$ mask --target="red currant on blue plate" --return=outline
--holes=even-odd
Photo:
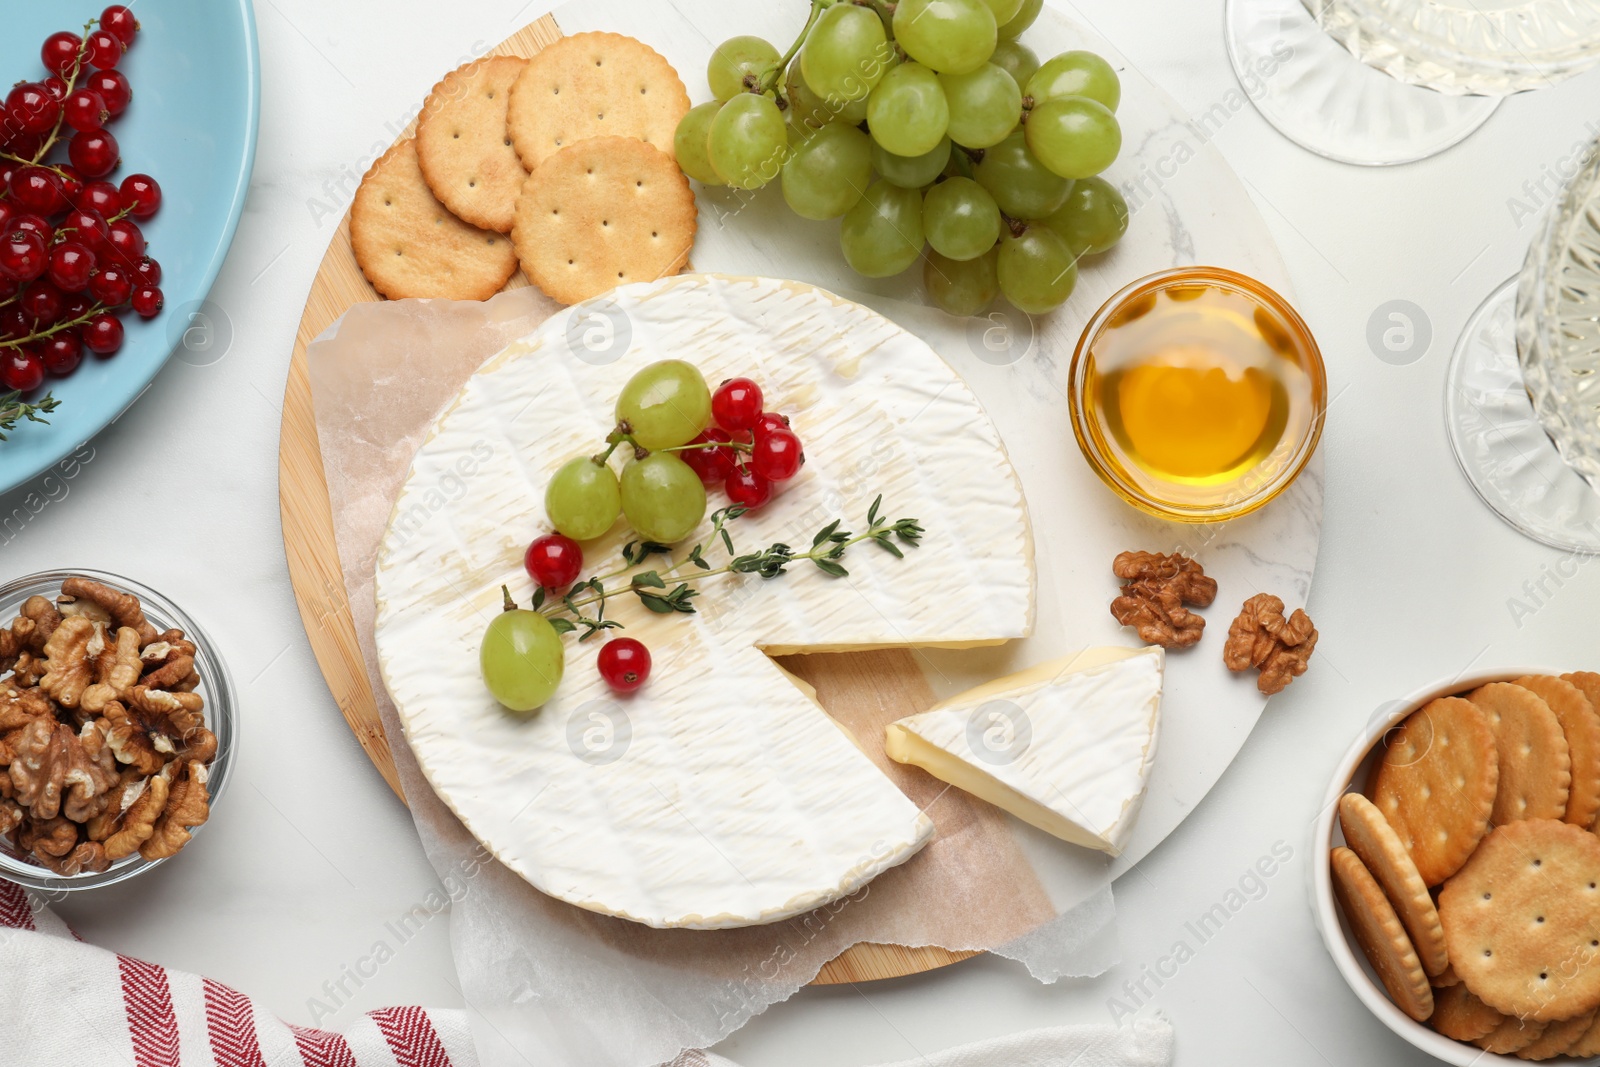
[[[724,381],[712,396],[712,414],[717,425],[728,431],[753,429],[757,420],[762,413],[764,401],[762,391],[757,383],[747,377],[736,377]]]
[[[556,532],[534,539],[525,553],[525,567],[531,578],[540,586],[552,591],[569,586],[579,578],[583,564],[582,548],[576,541]],[[159,300],[159,290],[154,290]]]
[[[604,681],[615,691],[622,693],[633,692],[642,686],[649,678],[652,662],[648,647],[634,638],[620,637],[609,641],[601,648],[597,661],[598,669]]]

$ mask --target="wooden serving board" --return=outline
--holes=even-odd
[[[392,754],[376,706],[352,620],[335,539],[307,368],[307,346],[353,305],[382,299],[363,276],[353,254],[346,212],[316,274],[297,333],[287,380],[280,439],[280,507],[288,566],[300,614],[318,664],[350,729],[388,785],[404,800]],[[908,715],[934,702],[908,652],[876,653],[872,670],[860,669],[859,654],[793,657],[783,665],[829,694],[829,701],[862,700],[883,706],[902,706]],[[904,976],[956,963],[977,953],[862,943],[826,964],[812,984],[827,985]],[[547,15],[502,42],[489,54],[530,56],[563,35],[553,16]],[[885,654],[905,661],[903,670],[883,671]],[[506,287],[513,288],[529,284],[520,271]]]

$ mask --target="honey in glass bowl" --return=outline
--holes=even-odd
[[[1129,503],[1157,516],[1189,522],[1218,522],[1257,510],[1289,486],[1316,449],[1326,404],[1326,379],[1320,353],[1305,323],[1279,295],[1255,280],[1217,267],[1186,267],[1142,278],[1113,297],[1088,323],[1073,359],[1070,396],[1074,432],[1084,455],[1098,475]]]

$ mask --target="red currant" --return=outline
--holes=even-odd
[[[37,354],[15,347],[0,348],[0,385],[9,390],[29,392],[41,385],[45,376],[45,366]]]
[[[120,190],[115,184],[102,180],[95,180],[85,184],[80,195],[74,199],[74,205],[82,209],[94,211],[108,217],[119,213],[122,207]]]
[[[692,468],[708,488],[721,484],[732,469],[735,461],[734,450],[721,442],[708,431],[704,431],[689,444],[705,444],[709,447],[687,449],[679,453],[679,457]]]
[[[63,106],[64,120],[72,129],[82,132],[91,131],[103,127],[111,116],[100,96],[91,90],[85,89],[76,89],[66,99]]]
[[[127,78],[118,70],[98,70],[93,72],[84,80],[83,87],[92,91],[99,95],[113,119],[122,114],[130,104],[132,95]]]
[[[64,103],[68,90],[67,83],[60,77],[53,75],[38,83],[43,87],[47,94],[57,101]]]
[[[85,295],[80,293],[67,293],[60,321],[70,322],[84,319],[93,305],[89,298]]]
[[[20,291],[22,283],[4,274],[0,274],[0,304],[6,303]]]
[[[54,168],[54,178],[61,191],[65,204],[70,205],[75,205],[77,198],[83,193],[84,183],[81,176],[76,169],[69,165],[61,165]]]
[[[136,224],[127,219],[121,219],[109,224],[108,243],[112,252],[112,258],[130,270],[145,255],[146,243],[141,230]]]
[[[99,69],[108,69],[115,68],[125,53],[127,47],[120,38],[107,30],[103,29],[89,33],[87,40],[87,58],[92,66]]]
[[[114,170],[120,158],[120,149],[114,136],[103,129],[76,132],[69,144],[68,153],[72,163],[83,175],[92,178],[102,178]]]
[[[55,229],[47,221],[35,214],[19,213],[9,222],[9,229],[15,231],[23,231],[37,235],[47,247],[53,243]]]
[[[100,24],[103,29],[113,34],[126,46],[131,46],[139,28],[139,24],[130,8],[120,4],[114,4],[105,8],[100,18]]]
[[[58,179],[52,172],[43,166],[21,166],[11,175],[9,186],[12,198],[19,207],[26,211],[45,216],[53,215],[67,206]]]
[[[131,301],[133,310],[142,318],[149,319],[159,314],[164,307],[164,295],[159,287],[148,285],[141,285],[134,289]]]
[[[24,82],[15,86],[6,97],[5,108],[9,120],[13,128],[25,134],[47,134],[54,128],[61,113],[61,103],[49,94],[43,85]]]
[[[551,591],[569,586],[578,579],[583,565],[582,548],[576,541],[556,532],[536,538],[529,546],[525,555],[525,569],[537,584]],[[152,289],[158,296],[160,291]]]
[[[120,320],[113,315],[103,313],[92,317],[82,328],[82,339],[84,347],[99,355],[105,356],[115,353],[123,343],[124,329]]]
[[[144,255],[134,267],[134,277],[137,282],[147,286],[159,286],[162,280],[163,273],[159,262],[151,257]]]
[[[159,210],[162,202],[162,191],[155,179],[145,174],[133,174],[126,177],[121,184],[120,191],[124,204],[128,209],[132,218],[142,220],[150,218]]]
[[[62,291],[47,279],[41,278],[28,286],[21,296],[19,304],[38,328],[52,325],[58,321],[63,309],[64,300]]]
[[[111,264],[100,268],[91,275],[88,285],[88,293],[93,300],[108,307],[118,307],[127,302],[132,295],[133,285],[129,271],[121,267]]]
[[[80,364],[82,353],[82,345],[77,334],[69,329],[53,335],[42,343],[39,355],[45,367],[49,372],[58,376],[69,375]]]
[[[597,658],[598,669],[604,681],[615,691],[622,693],[633,692],[645,684],[649,677],[652,664],[648,647],[634,638],[621,637],[608,641],[601,649]]]
[[[712,413],[716,424],[728,430],[752,429],[763,410],[763,396],[759,384],[748,378],[739,377],[725,380],[712,395]]]
[[[730,501],[734,504],[753,509],[763,506],[771,497],[772,487],[769,481],[749,468],[741,465],[735,468],[726,478],[724,487]]]
[[[17,228],[13,227],[0,243],[0,271],[19,281],[32,281],[42,274],[48,261],[48,257],[44,241],[38,234]]]
[[[79,243],[87,249],[99,256],[110,246],[110,226],[98,212],[76,208],[67,213],[62,220],[59,228],[67,240]]]
[[[18,213],[16,206],[7,199],[0,198],[0,230],[8,229]],[[9,184],[8,179],[5,185]]]
[[[788,416],[775,412],[762,412],[756,421],[754,429],[757,440],[764,434],[779,429],[789,429],[790,423]]]
[[[802,444],[798,436],[788,429],[772,429],[756,438],[751,456],[751,466],[756,473],[770,481],[785,481],[795,476],[804,463]]]
[[[30,336],[33,331],[31,322],[25,311],[16,303],[0,309],[0,340],[16,340]]]
[[[51,249],[48,269],[50,280],[64,292],[73,293],[82,292],[88,285],[96,264],[96,257],[83,243],[69,240]]]
[[[69,74],[77,62],[78,51],[82,43],[81,38],[71,32],[61,31],[51,34],[45,41],[41,50],[41,58],[45,68],[55,74],[65,76]]]

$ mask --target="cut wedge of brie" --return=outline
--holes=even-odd
[[[925,845],[933,823],[769,655],[842,649],[992,644],[1028,635],[1033,623],[1034,574],[1031,535],[1021,486],[992,423],[962,378],[921,340],[861,306],[800,283],[700,275],[629,286],[555,316],[479,370],[436,422],[414,461],[376,559],[377,647],[381,670],[422,770],[440,797],[499,860],[544,892],[584,908],[660,927],[731,928],[785,919],[852,893]],[[654,615],[631,596],[608,601],[606,614],[652,650],[649,684],[626,698],[609,693],[594,664],[602,641],[567,638],[565,676],[553,699],[530,716],[508,714],[488,693],[478,672],[478,645],[507,585],[523,605],[534,592],[521,563],[529,539],[547,530],[542,499],[551,474],[570,457],[597,452],[614,424],[615,399],[632,373],[665,357],[687,359],[712,383],[743,374],[760,382],[769,408],[791,415],[808,463],[766,506],[728,524],[739,553],[782,542],[803,551],[830,520],[859,533],[878,494],[883,519],[918,518],[928,532],[901,560],[873,544],[854,545],[845,561],[849,577],[831,577],[804,561],[776,579],[724,574],[697,583],[697,614]],[[606,537],[583,544],[587,575],[614,570],[633,532],[621,521]],[[709,530],[705,524],[672,557],[678,563]],[[704,552],[715,568],[728,560],[720,541]]]
[[[1141,649],[1095,648],[982,686],[887,727],[886,750],[891,758],[922,769],[1068,842],[1118,855],[1132,832],[1156,753],[1164,658],[1160,646]]]

